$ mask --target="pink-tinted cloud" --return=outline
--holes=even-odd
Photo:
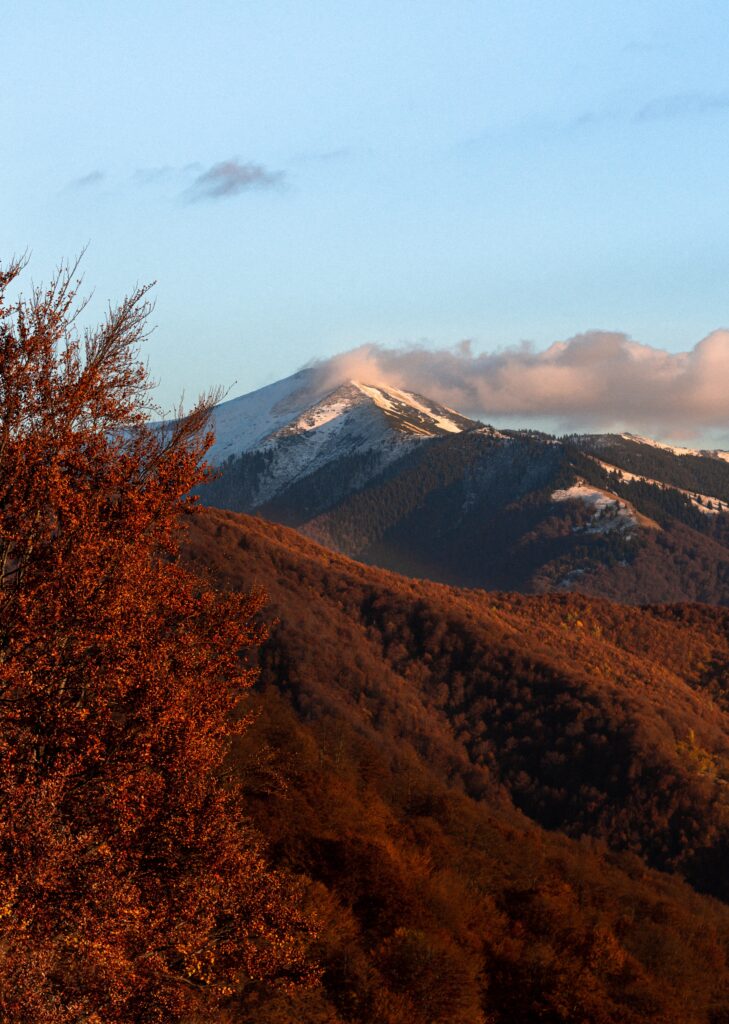
[[[729,329],[712,332],[688,351],[675,353],[638,343],[620,332],[591,331],[554,344],[542,352],[527,344],[476,355],[468,342],[451,349],[432,350],[420,347],[393,349],[369,344],[335,357],[320,366],[334,383],[349,378],[390,384],[422,393],[453,407],[493,422],[506,417],[555,422],[565,429],[633,429],[673,438],[695,437],[713,431],[729,431]]]

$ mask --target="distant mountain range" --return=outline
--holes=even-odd
[[[676,448],[633,434],[572,435],[558,438],[530,430],[496,430],[421,395],[381,384],[326,380],[318,369],[306,369],[282,381],[218,406],[215,412],[216,443],[210,454],[221,475],[200,491],[203,502],[228,510],[250,512],[295,528],[323,544],[359,560],[411,575],[465,586],[532,592],[576,590],[631,602],[691,600],[728,604],[729,596],[729,452]]]

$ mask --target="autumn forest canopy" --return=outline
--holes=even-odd
[[[176,561],[178,517],[190,510],[189,489],[200,480],[210,398],[160,433],[146,425],[149,384],[138,353],[148,312],[144,288],[133,294],[97,328],[82,334],[75,329],[77,286],[73,267],[62,269],[48,288],[0,309],[0,556],[3,576],[0,598],[0,872],[2,876],[0,1015],[4,1020],[44,1022],[176,1020],[196,1006],[215,1006],[237,991],[242,979],[302,980],[311,970],[304,957],[310,926],[303,920],[297,883],[270,870],[225,764],[230,735],[246,730],[247,717],[231,715],[253,678],[244,653],[263,636],[255,620],[261,596],[216,593]],[[4,294],[22,269],[13,263],[0,278]]]
[[[147,289],[138,289],[96,326],[86,328],[76,265],[62,267],[50,284],[21,295],[24,266],[16,261],[0,270],[0,1017],[9,1024],[162,1024],[211,1020],[217,1024],[510,1024],[516,1022],[723,1024],[729,1020],[729,691],[729,611],[688,602],[634,606],[576,594],[525,595],[462,589],[363,565],[267,519],[198,506],[194,492],[211,477],[205,465],[215,393],[160,425],[142,355],[150,311]],[[354,504],[329,529],[352,532],[366,514]],[[395,484],[371,506],[378,512],[406,499]]]

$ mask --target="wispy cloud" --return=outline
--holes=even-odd
[[[336,162],[348,159],[353,155],[353,149],[348,146],[340,146],[342,147],[333,148],[326,150],[315,150],[305,151],[295,154],[292,158],[292,162],[297,163],[310,163],[318,162],[325,163]]]
[[[285,175],[280,171],[271,171],[258,163],[241,163],[236,159],[231,159],[215,164],[198,176],[186,193],[188,201],[213,200],[232,197],[250,190],[272,188],[282,184]]]
[[[77,190],[86,188],[101,183],[105,178],[105,173],[100,170],[96,169],[85,175],[75,179],[69,182],[66,187],[67,190]]]
[[[181,166],[177,166],[168,164],[138,168],[132,176],[132,183],[139,186],[149,186],[162,185],[170,183],[189,181],[192,175],[199,175],[203,166],[200,162],[192,162]]]
[[[683,119],[690,120],[729,112],[729,90],[712,93],[693,92],[655,97],[639,106],[629,104],[624,101],[607,103],[603,106],[586,109],[572,116],[558,117],[531,117],[515,123],[492,127],[462,141],[461,146],[470,149],[528,137],[568,137],[598,129],[604,126],[632,124],[638,126],[653,122]]]
[[[622,333],[591,330],[537,352],[529,343],[476,355],[468,342],[451,349],[434,350],[417,347],[394,349],[369,344],[320,363],[320,370],[337,383],[351,378],[391,384],[428,395],[448,405],[495,422],[501,417],[556,422],[564,428],[631,429],[677,439],[697,437],[711,430],[729,431],[729,330],[716,330],[689,350],[676,353],[639,343]]]
[[[729,92],[713,93],[688,93],[659,97],[645,104],[635,115],[635,120],[639,122],[667,119],[688,118],[729,110]]]

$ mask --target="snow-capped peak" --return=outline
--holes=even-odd
[[[352,380],[351,384],[372,400],[376,406],[388,412],[399,415],[405,410],[422,414],[423,422],[429,422],[436,427],[436,431],[426,431],[431,434],[435,432],[458,433],[474,424],[453,410],[435,403],[416,394],[385,385],[371,385]],[[410,423],[410,429],[414,431],[414,426]]]
[[[354,411],[367,409],[381,418],[368,424],[364,435],[379,434],[383,427],[400,435],[424,438],[473,429],[477,424],[460,414],[425,397],[387,385],[350,380],[332,388],[315,369],[306,369],[284,380],[219,405],[214,412],[216,442],[210,453],[211,462],[220,463],[230,456],[269,447],[278,440],[298,435],[312,436],[313,432],[328,434],[342,430]],[[358,435],[362,435],[363,424],[358,422]]]
[[[481,425],[425,397],[388,385],[349,380],[334,386],[318,368],[311,368],[250,394],[221,404],[214,411],[215,444],[209,454],[210,462],[221,464],[230,458],[245,457],[248,503],[258,508],[294,484],[337,465],[347,465],[354,486],[357,472],[369,479],[420,444],[437,437],[478,429]]]

